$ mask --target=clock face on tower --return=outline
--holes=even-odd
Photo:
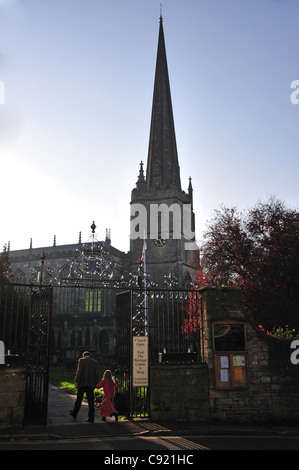
[[[158,238],[154,240],[154,242],[155,246],[159,247],[163,247],[166,243],[166,239]]]

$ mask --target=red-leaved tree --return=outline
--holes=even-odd
[[[289,208],[282,202],[272,197],[265,203],[259,203],[253,208],[243,213],[234,208],[223,208],[215,211],[215,217],[208,223],[202,247],[200,266],[197,266],[197,274],[200,288],[204,285],[241,287],[244,306],[254,320],[268,329],[288,325],[294,328],[299,328],[299,212]]]

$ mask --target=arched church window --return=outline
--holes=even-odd
[[[75,347],[75,332],[73,329],[71,332],[70,341],[70,345],[71,347]]]
[[[62,335],[61,330],[58,331],[57,340],[57,347],[60,348],[61,348],[62,344]]]
[[[99,289],[86,289],[85,292],[85,312],[97,312],[97,313],[101,312],[102,302],[101,290]]]
[[[85,346],[89,346],[90,344],[90,331],[88,328],[85,333]]]
[[[108,353],[109,351],[109,336],[107,331],[106,330],[102,330],[99,335],[99,348],[102,354],[103,353]]]
[[[82,330],[79,330],[78,333],[78,339],[77,343],[78,347],[81,347],[82,345]]]

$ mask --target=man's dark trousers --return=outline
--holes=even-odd
[[[85,392],[87,397],[89,408],[89,413],[88,417],[89,421],[93,422],[94,420],[94,389],[90,387],[80,387],[79,389],[78,387],[77,398],[74,407],[73,413],[72,415],[75,419],[80,409],[84,394]]]

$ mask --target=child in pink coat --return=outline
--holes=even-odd
[[[115,382],[112,377],[111,370],[106,370],[100,383],[95,388],[103,388],[104,390],[105,399],[103,403],[100,408],[100,412],[102,417],[102,421],[106,421],[106,417],[114,416],[117,423],[118,417],[116,411],[114,407],[114,400],[115,390],[117,386]]]

